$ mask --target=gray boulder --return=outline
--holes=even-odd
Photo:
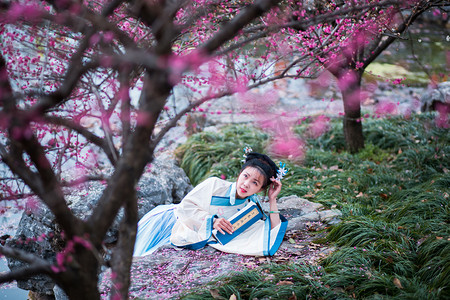
[[[171,159],[157,159],[152,163],[151,171],[144,174],[138,184],[137,190],[139,218],[156,206],[162,204],[179,203],[184,196],[192,189],[190,182],[183,170],[177,166]],[[26,209],[21,218],[15,236],[7,241],[8,246],[21,249],[34,254],[49,261],[54,261],[58,251],[62,250],[62,244],[59,237],[60,229],[54,221],[54,216],[44,204],[39,204],[32,210]],[[69,206],[76,216],[82,219],[86,219],[96,204],[104,189],[104,185],[99,182],[90,182],[71,190],[66,198]],[[36,292],[42,295],[54,296],[54,283],[48,276],[38,275],[24,281],[16,282],[19,288]],[[120,222],[123,216],[122,210],[105,237],[105,244],[111,244],[117,241],[118,230]],[[8,259],[8,267],[12,270],[22,267],[24,263],[14,259]],[[40,239],[41,235],[47,238]]]
[[[421,111],[423,112],[428,111],[432,111],[437,110],[437,106],[440,105],[446,108],[449,113],[450,111],[450,82],[448,81],[439,83],[435,89],[429,90],[422,95],[421,100]]]
[[[338,209],[327,209],[321,204],[317,203],[292,195],[293,196],[282,197],[278,202],[278,207],[283,215],[285,215],[289,220],[287,230],[304,230],[309,224],[313,223],[334,224],[339,222],[342,214]]]

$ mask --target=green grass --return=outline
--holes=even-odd
[[[234,294],[237,299],[288,299],[294,295],[299,299],[309,299],[309,295],[313,294],[320,295],[320,297],[331,297],[340,294],[327,288],[320,280],[322,273],[320,267],[307,264],[285,265],[269,264],[256,269],[237,273],[233,273],[228,276],[219,278],[206,287],[182,296],[182,299],[198,300],[203,299],[230,299],[230,296]]]
[[[243,148],[250,145],[254,151],[259,152],[263,151],[265,141],[268,139],[268,135],[257,130],[243,126],[230,126],[223,129],[220,133],[210,132],[204,132],[194,135],[184,144],[177,149],[177,154],[180,159],[180,166],[183,168],[190,179],[192,184],[196,185],[205,179],[212,176],[219,176],[223,175],[230,179],[237,175],[240,168],[244,153]]]
[[[183,295],[182,299],[212,298],[211,289],[215,289],[226,300],[233,294],[239,299],[287,299],[295,294],[298,299],[450,299],[450,174],[450,135],[448,130],[434,127],[434,114],[421,114],[405,119],[400,117],[366,120],[363,124],[366,146],[360,153],[352,155],[345,151],[341,121],[332,120],[331,130],[318,139],[308,140],[308,150],[302,165],[285,160],[290,171],[283,181],[282,196],[294,194],[330,207],[335,206],[343,212],[343,221],[330,228],[325,240],[335,245],[337,250],[316,265],[269,265],[221,279],[189,295]],[[264,151],[269,136],[253,128],[232,126],[218,133],[202,133],[192,137],[179,151],[182,166],[195,184],[209,176],[219,176],[223,174],[230,180],[234,180],[241,166],[242,147],[252,145],[256,151]],[[295,129],[299,135],[306,130],[307,122]],[[276,285],[281,281],[291,281],[289,285]]]

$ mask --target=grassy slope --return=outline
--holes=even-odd
[[[336,244],[337,250],[317,265],[270,265],[221,279],[205,289],[183,297],[187,299],[204,299],[212,296],[228,298],[233,294],[242,299],[264,298],[277,299],[299,298],[330,299],[362,298],[367,299],[450,299],[450,209],[449,200],[450,174],[450,136],[447,129],[435,128],[432,115],[414,115],[408,121],[399,117],[364,121],[366,148],[355,156],[345,152],[341,125],[337,120],[333,121],[331,130],[318,139],[310,140],[306,157],[302,165],[296,165],[286,161],[291,172],[284,181],[283,195],[295,194],[343,211],[343,222],[330,228],[326,241]],[[268,136],[254,129],[234,126],[225,129],[219,133],[202,133],[192,137],[178,150],[182,166],[195,185],[206,177],[224,175],[232,181],[240,169],[243,147],[249,145],[256,151],[264,151]],[[306,129],[307,124],[297,128],[299,135]]]

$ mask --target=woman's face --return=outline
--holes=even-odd
[[[236,187],[236,197],[242,199],[250,196],[261,191],[263,186],[265,177],[261,173],[259,170],[253,167],[246,167],[240,174],[237,180]]]

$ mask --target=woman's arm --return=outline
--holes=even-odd
[[[209,210],[210,205],[211,197],[215,189],[215,185],[216,181],[215,178],[209,178],[198,185],[186,195],[183,199],[178,205],[176,212],[179,221],[184,223],[189,227],[193,229],[201,227],[201,225],[207,218],[212,216]]]
[[[281,223],[279,212],[277,204],[277,197],[281,190],[282,185],[280,180],[277,180],[273,177],[269,179],[273,182],[269,185],[268,189],[269,205],[269,214],[271,222],[271,229],[275,228],[277,226]]]

